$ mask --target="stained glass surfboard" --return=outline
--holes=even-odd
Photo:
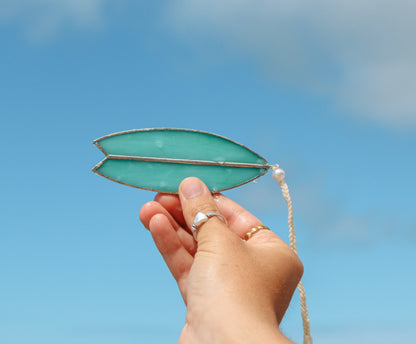
[[[198,177],[207,185],[211,192],[219,192],[245,184],[265,174],[271,167],[263,157],[243,145],[224,137],[214,134],[201,131],[186,129],[158,128],[125,131],[108,135],[95,140],[94,144],[105,154],[105,158],[93,168],[94,172],[104,177],[119,183],[143,189],[168,193],[177,193],[181,181],[185,178],[191,176]]]
[[[276,165],[271,165],[261,156],[243,145],[224,137],[206,132],[187,129],[161,128],[157,129],[146,129],[125,131],[108,135],[95,140],[94,144],[105,154],[105,158],[93,168],[94,172],[104,177],[119,183],[142,189],[167,193],[177,193],[181,181],[187,177],[194,176],[202,180],[212,192],[219,192],[239,186],[254,180],[265,174],[271,167],[273,171],[273,178],[278,181],[285,199],[288,205],[288,218],[290,247],[297,254],[296,237],[293,220],[293,209],[288,187],[284,179],[286,173]],[[304,329],[304,344],[311,344],[310,323],[306,305],[306,296],[302,282],[298,285]]]

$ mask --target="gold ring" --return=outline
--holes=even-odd
[[[270,228],[266,226],[262,225],[258,226],[253,228],[248,232],[244,235],[244,239],[242,240],[246,241],[250,239],[254,234],[261,230],[270,230]]]

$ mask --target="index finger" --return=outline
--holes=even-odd
[[[241,206],[235,202],[221,194],[215,194],[214,199],[220,212],[225,216],[228,222],[228,227],[239,236],[242,237],[254,227],[262,225],[261,221]]]

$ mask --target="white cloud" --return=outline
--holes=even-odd
[[[62,30],[68,27],[74,28],[96,28],[101,24],[103,8],[106,0],[0,0],[0,22],[17,22],[28,38],[34,41],[43,41],[52,38]]]
[[[221,40],[233,49],[251,56],[260,61],[266,74],[271,76],[283,84],[291,84],[311,92],[326,94],[335,99],[336,103],[348,111],[388,125],[416,128],[416,37],[416,22],[413,17],[416,12],[416,2],[407,0],[388,1],[384,0],[319,0],[314,2],[297,0],[174,0],[171,4],[169,15],[177,29],[185,36],[210,37]]]

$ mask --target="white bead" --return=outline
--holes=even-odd
[[[273,170],[273,174],[272,174],[274,179],[279,182],[283,181],[285,177],[285,171],[283,169],[279,168]]]

